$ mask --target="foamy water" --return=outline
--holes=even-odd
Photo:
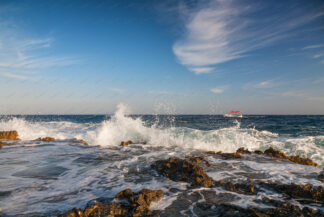
[[[324,135],[320,128],[307,134],[300,132],[289,133],[264,129],[258,125],[245,124],[245,121],[254,121],[252,117],[245,120],[221,120],[230,123],[222,125],[213,120],[204,125],[205,121],[214,117],[192,117],[177,122],[177,118],[166,119],[176,121],[168,124],[161,124],[161,117],[157,116],[146,121],[145,117],[127,115],[127,108],[121,104],[115,114],[111,117],[96,121],[78,121],[71,117],[72,121],[62,117],[58,120],[29,119],[25,117],[10,117],[2,118],[0,122],[0,130],[17,130],[21,141],[14,146],[5,146],[0,151],[0,212],[2,216],[14,216],[18,215],[35,216],[55,216],[74,207],[84,207],[89,201],[101,198],[112,198],[116,193],[127,188],[137,191],[143,188],[162,189],[165,193],[165,198],[159,203],[152,205],[152,209],[159,210],[164,210],[176,200],[182,191],[186,190],[194,194],[194,190],[188,190],[188,183],[174,182],[164,177],[159,176],[149,166],[156,160],[171,157],[183,157],[187,155],[200,155],[208,151],[235,152],[238,148],[243,147],[253,150],[264,150],[270,146],[280,150],[289,155],[299,155],[310,158],[319,164],[318,168],[306,166],[260,156],[245,156],[243,160],[225,160],[211,156],[206,159],[212,164],[206,171],[214,180],[228,179],[234,181],[253,179],[266,182],[290,183],[311,184],[317,186],[324,186],[317,178],[324,165]],[[238,195],[230,202],[243,207],[248,204],[262,207],[264,204],[254,202],[258,197],[281,198],[279,196],[269,192],[257,196]],[[59,140],[52,142],[32,141],[37,138],[46,136],[54,137]],[[75,143],[65,140],[70,138],[85,139],[90,146]],[[136,144],[124,147],[120,147],[120,142],[131,140]],[[209,190],[217,193],[224,192],[224,189],[215,188]],[[195,210],[191,209],[181,211],[187,215]],[[267,125],[266,120],[261,120]]]

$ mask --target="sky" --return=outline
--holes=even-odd
[[[28,1],[0,0],[0,114],[112,114],[119,103],[127,104],[133,114],[222,114],[234,110],[242,110],[244,114],[324,114],[324,0],[318,0],[201,0],[182,1],[170,0],[162,1],[154,0],[84,1],[38,0]]]

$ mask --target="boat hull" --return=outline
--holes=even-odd
[[[244,116],[241,114],[238,115],[234,114],[225,114],[224,117],[228,117],[237,118],[241,118]]]

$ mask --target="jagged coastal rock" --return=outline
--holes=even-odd
[[[126,141],[122,141],[120,145],[122,146],[126,146],[130,144],[133,144],[133,142],[129,140],[130,141],[124,142]]]
[[[0,131],[0,140],[19,140],[18,137],[18,132],[16,131]]]
[[[55,138],[51,137],[46,137],[42,138],[40,137],[35,140],[36,141],[47,141],[45,142],[51,141],[55,141]]]
[[[84,209],[85,210],[75,208],[64,214],[60,216],[65,217],[93,217],[97,216],[99,217],[103,216],[116,217],[131,217],[152,216],[153,212],[148,208],[152,203],[161,200],[164,196],[163,190],[158,190],[142,189],[139,193],[134,193],[131,189],[127,189],[118,193],[115,198],[114,202],[101,203],[97,203],[91,206]]]
[[[167,160],[161,160],[154,163],[151,167],[157,170],[158,173],[165,176],[174,181],[182,181],[190,183],[192,187],[210,187],[214,186],[212,178],[207,175],[204,170],[200,165],[206,159],[203,157],[188,157],[185,159],[174,158],[170,158]]]
[[[219,155],[224,159],[238,159],[242,158],[241,154],[253,154],[264,155],[277,159],[285,159],[289,161],[293,162],[297,164],[307,165],[317,167],[317,163],[314,162],[308,158],[303,158],[299,156],[288,156],[281,152],[271,147],[267,149],[263,152],[259,150],[255,150],[254,152],[248,151],[250,150],[243,148],[245,147],[240,147],[236,152],[232,153],[222,153],[221,151],[217,152],[211,151],[205,152],[208,154],[215,155],[215,154]]]

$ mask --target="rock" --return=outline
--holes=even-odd
[[[18,139],[18,135],[17,131],[0,131],[0,140],[20,140]]]
[[[210,154],[212,154],[213,155],[217,153],[214,151],[209,151],[205,153]]]
[[[261,155],[264,154],[263,152],[259,150],[255,150],[254,153],[257,154]]]
[[[308,158],[303,158],[299,156],[290,156],[289,155],[288,160],[295,163],[304,165],[308,165],[312,166],[317,167],[317,164]]]
[[[241,154],[239,153],[224,153],[220,154],[222,156],[222,158],[227,160],[230,159],[238,159],[242,158]]]
[[[70,138],[72,139],[68,139],[66,140],[72,141],[77,143],[81,143],[85,145],[89,145],[85,140],[74,138]]]
[[[0,140],[0,149],[4,146],[9,146],[17,144],[15,143],[1,142]]]
[[[283,153],[270,147],[270,148],[264,151],[264,154],[270,156],[274,158],[285,159],[289,160],[290,161],[298,164],[314,166],[315,168],[317,165],[317,164],[311,160],[307,158],[303,158],[299,156],[287,156]]]
[[[263,152],[265,153],[263,154],[276,158],[287,159],[287,156],[283,153],[279,151],[274,149],[271,147]]]
[[[40,136],[37,140],[36,138],[36,141],[55,141],[55,138],[51,137],[46,137],[42,138]]]
[[[126,146],[130,144],[133,144],[133,142],[129,140],[129,141],[126,142],[122,141],[120,145],[122,146]]]
[[[320,186],[313,186],[310,184],[303,185],[299,185],[294,183],[290,184],[283,184],[267,183],[263,183],[259,185],[272,189],[278,192],[287,194],[288,195],[293,198],[302,198],[311,199],[315,202],[319,201],[323,202],[324,200],[324,187]]]
[[[239,148],[236,152],[236,153],[243,154],[251,154],[251,152],[247,149],[246,149],[243,147]]]
[[[308,158],[303,158],[299,156],[288,156],[283,153],[271,147],[269,148],[263,152],[259,150],[254,151],[255,154],[262,155],[266,155],[272,157],[272,158],[285,159],[292,162],[299,164],[306,165],[308,165],[316,167],[318,165],[317,164]],[[239,154],[251,154],[251,153],[248,149],[244,149],[244,147],[240,147],[236,152],[237,153],[228,153],[224,154],[220,153],[220,156],[221,154],[223,158],[228,159],[241,158],[241,155]]]
[[[198,165],[203,161],[207,161],[202,157],[188,157],[185,159],[174,158],[170,158],[167,160],[160,160],[151,165],[152,168],[156,169],[158,173],[169,178],[174,181],[182,181],[190,183],[192,187],[214,187],[214,182],[211,177],[206,174],[203,168]]]
[[[252,182],[244,183],[238,183],[234,184],[231,182],[225,182],[222,180],[220,180],[215,182],[215,185],[219,187],[223,187],[225,189],[229,191],[236,192],[241,194],[245,194],[252,195],[257,193],[257,192]]]
[[[60,216],[69,217],[93,217],[97,216],[122,217],[126,217],[130,216],[135,217],[147,216],[151,216],[152,212],[149,208],[152,202],[156,202],[160,200],[165,196],[162,190],[156,190],[142,189],[139,193],[134,193],[131,189],[127,189],[118,193],[115,197],[116,202],[98,203],[91,206],[84,209],[84,210],[75,208],[68,212]]]
[[[319,181],[324,182],[324,169],[318,176],[318,180],[321,180]]]

